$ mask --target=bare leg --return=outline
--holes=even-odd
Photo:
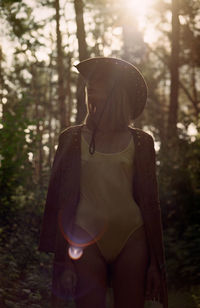
[[[144,308],[144,300],[146,273],[148,265],[149,255],[148,247],[144,227],[141,227],[132,234],[129,238],[127,242],[119,255],[116,260],[112,263],[113,281],[114,308]]]
[[[76,296],[75,301],[77,308],[105,308],[106,306],[107,277],[107,268],[106,263],[100,253],[98,248],[96,244],[92,244],[92,245],[84,249],[82,257],[74,262],[77,276]]]

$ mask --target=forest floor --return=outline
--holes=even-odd
[[[4,290],[0,289],[0,295],[4,294],[4,298],[0,296],[0,308],[27,308],[25,307],[33,308],[52,308],[50,304],[49,299],[45,298],[46,299],[39,297],[37,293],[35,294],[27,289],[22,290],[22,292],[27,295],[23,299],[21,298],[19,302],[16,296],[16,301],[13,300],[15,296],[14,290]],[[175,291],[169,290],[169,308],[200,308],[199,299],[198,293],[194,295],[195,289],[193,292],[185,291]],[[107,308],[113,308],[113,303],[112,290],[108,288],[107,299]],[[145,308],[162,308],[161,304],[157,302],[151,302],[149,301],[145,303]],[[63,304],[58,308],[76,308],[76,304],[72,301],[68,303]],[[10,291],[13,294],[9,294]],[[196,288],[196,293],[198,291]],[[198,295],[198,300],[197,298]]]

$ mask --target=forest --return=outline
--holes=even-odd
[[[40,229],[50,174],[60,132],[69,126],[82,123],[86,114],[84,82],[74,66],[88,57],[103,56],[120,58],[130,62],[140,69],[148,85],[148,97],[145,111],[131,124],[135,127],[140,128],[152,135],[155,141],[157,173],[163,225],[169,295],[169,308],[200,308],[200,205],[200,40],[200,0],[69,0],[0,0],[0,195],[0,307],[20,308],[25,307],[35,308],[50,307],[50,295],[53,253],[38,252]],[[75,307],[73,301],[65,307]]]

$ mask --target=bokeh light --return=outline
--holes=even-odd
[[[77,260],[78,259],[83,255],[83,248],[79,247],[69,246],[68,251],[68,253],[71,259]]]

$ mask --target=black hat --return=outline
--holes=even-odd
[[[96,58],[91,58],[81,61],[78,65],[74,65],[84,78],[86,80],[94,79],[95,75],[99,75],[99,74],[105,78],[105,81],[113,77],[113,80],[118,79],[119,85],[121,84],[127,91],[130,103],[131,114],[131,118],[134,119],[138,117],[142,112],[145,106],[147,98],[147,86],[145,81],[142,75],[138,69],[133,65],[127,61],[115,58],[107,57],[94,57]]]

